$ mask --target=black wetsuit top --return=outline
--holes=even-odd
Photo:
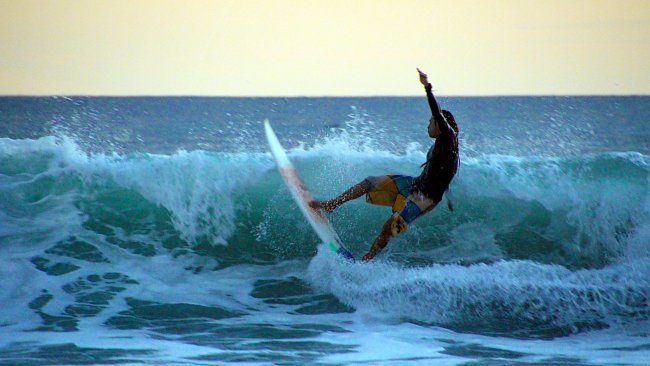
[[[436,139],[435,143],[429,150],[427,154],[427,159],[423,165],[423,171],[414,181],[414,187],[418,190],[437,203],[441,200],[450,183],[457,172],[459,163],[458,142],[458,136],[445,119],[438,104],[433,95],[431,84],[428,84],[425,88],[429,105],[433,116],[437,122],[440,130],[440,136]]]

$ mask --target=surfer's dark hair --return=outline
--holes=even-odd
[[[445,119],[450,126],[456,133],[457,134],[459,133],[459,129],[457,124],[453,115],[450,111],[446,110],[441,111]]]

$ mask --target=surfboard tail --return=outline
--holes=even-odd
[[[338,254],[347,260],[352,261],[350,262],[355,262],[355,259],[351,252],[346,249],[345,247],[341,246],[340,246],[336,252]]]

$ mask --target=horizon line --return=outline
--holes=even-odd
[[[198,94],[0,94],[0,98],[73,98],[99,98],[103,97],[110,98],[136,98],[167,97],[171,98],[175,97],[180,98],[285,98],[289,99],[294,98],[367,98],[406,98],[427,97],[423,92],[422,94],[402,95],[379,94],[377,95],[220,95]],[[597,93],[595,94],[436,94],[436,97],[471,98],[528,97],[650,97],[650,93],[646,94],[633,93],[629,94],[605,94]]]

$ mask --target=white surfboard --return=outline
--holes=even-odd
[[[309,206],[309,202],[314,201],[313,197],[299,177],[294,167],[288,158],[284,149],[281,145],[268,120],[264,120],[265,131],[271,152],[276,162],[277,167],[293,198],[298,205],[301,211],[319,237],[328,247],[332,251],[340,255],[349,260],[354,261],[352,254],[345,248],[338,235],[334,230],[329,220],[319,211],[313,209]]]

